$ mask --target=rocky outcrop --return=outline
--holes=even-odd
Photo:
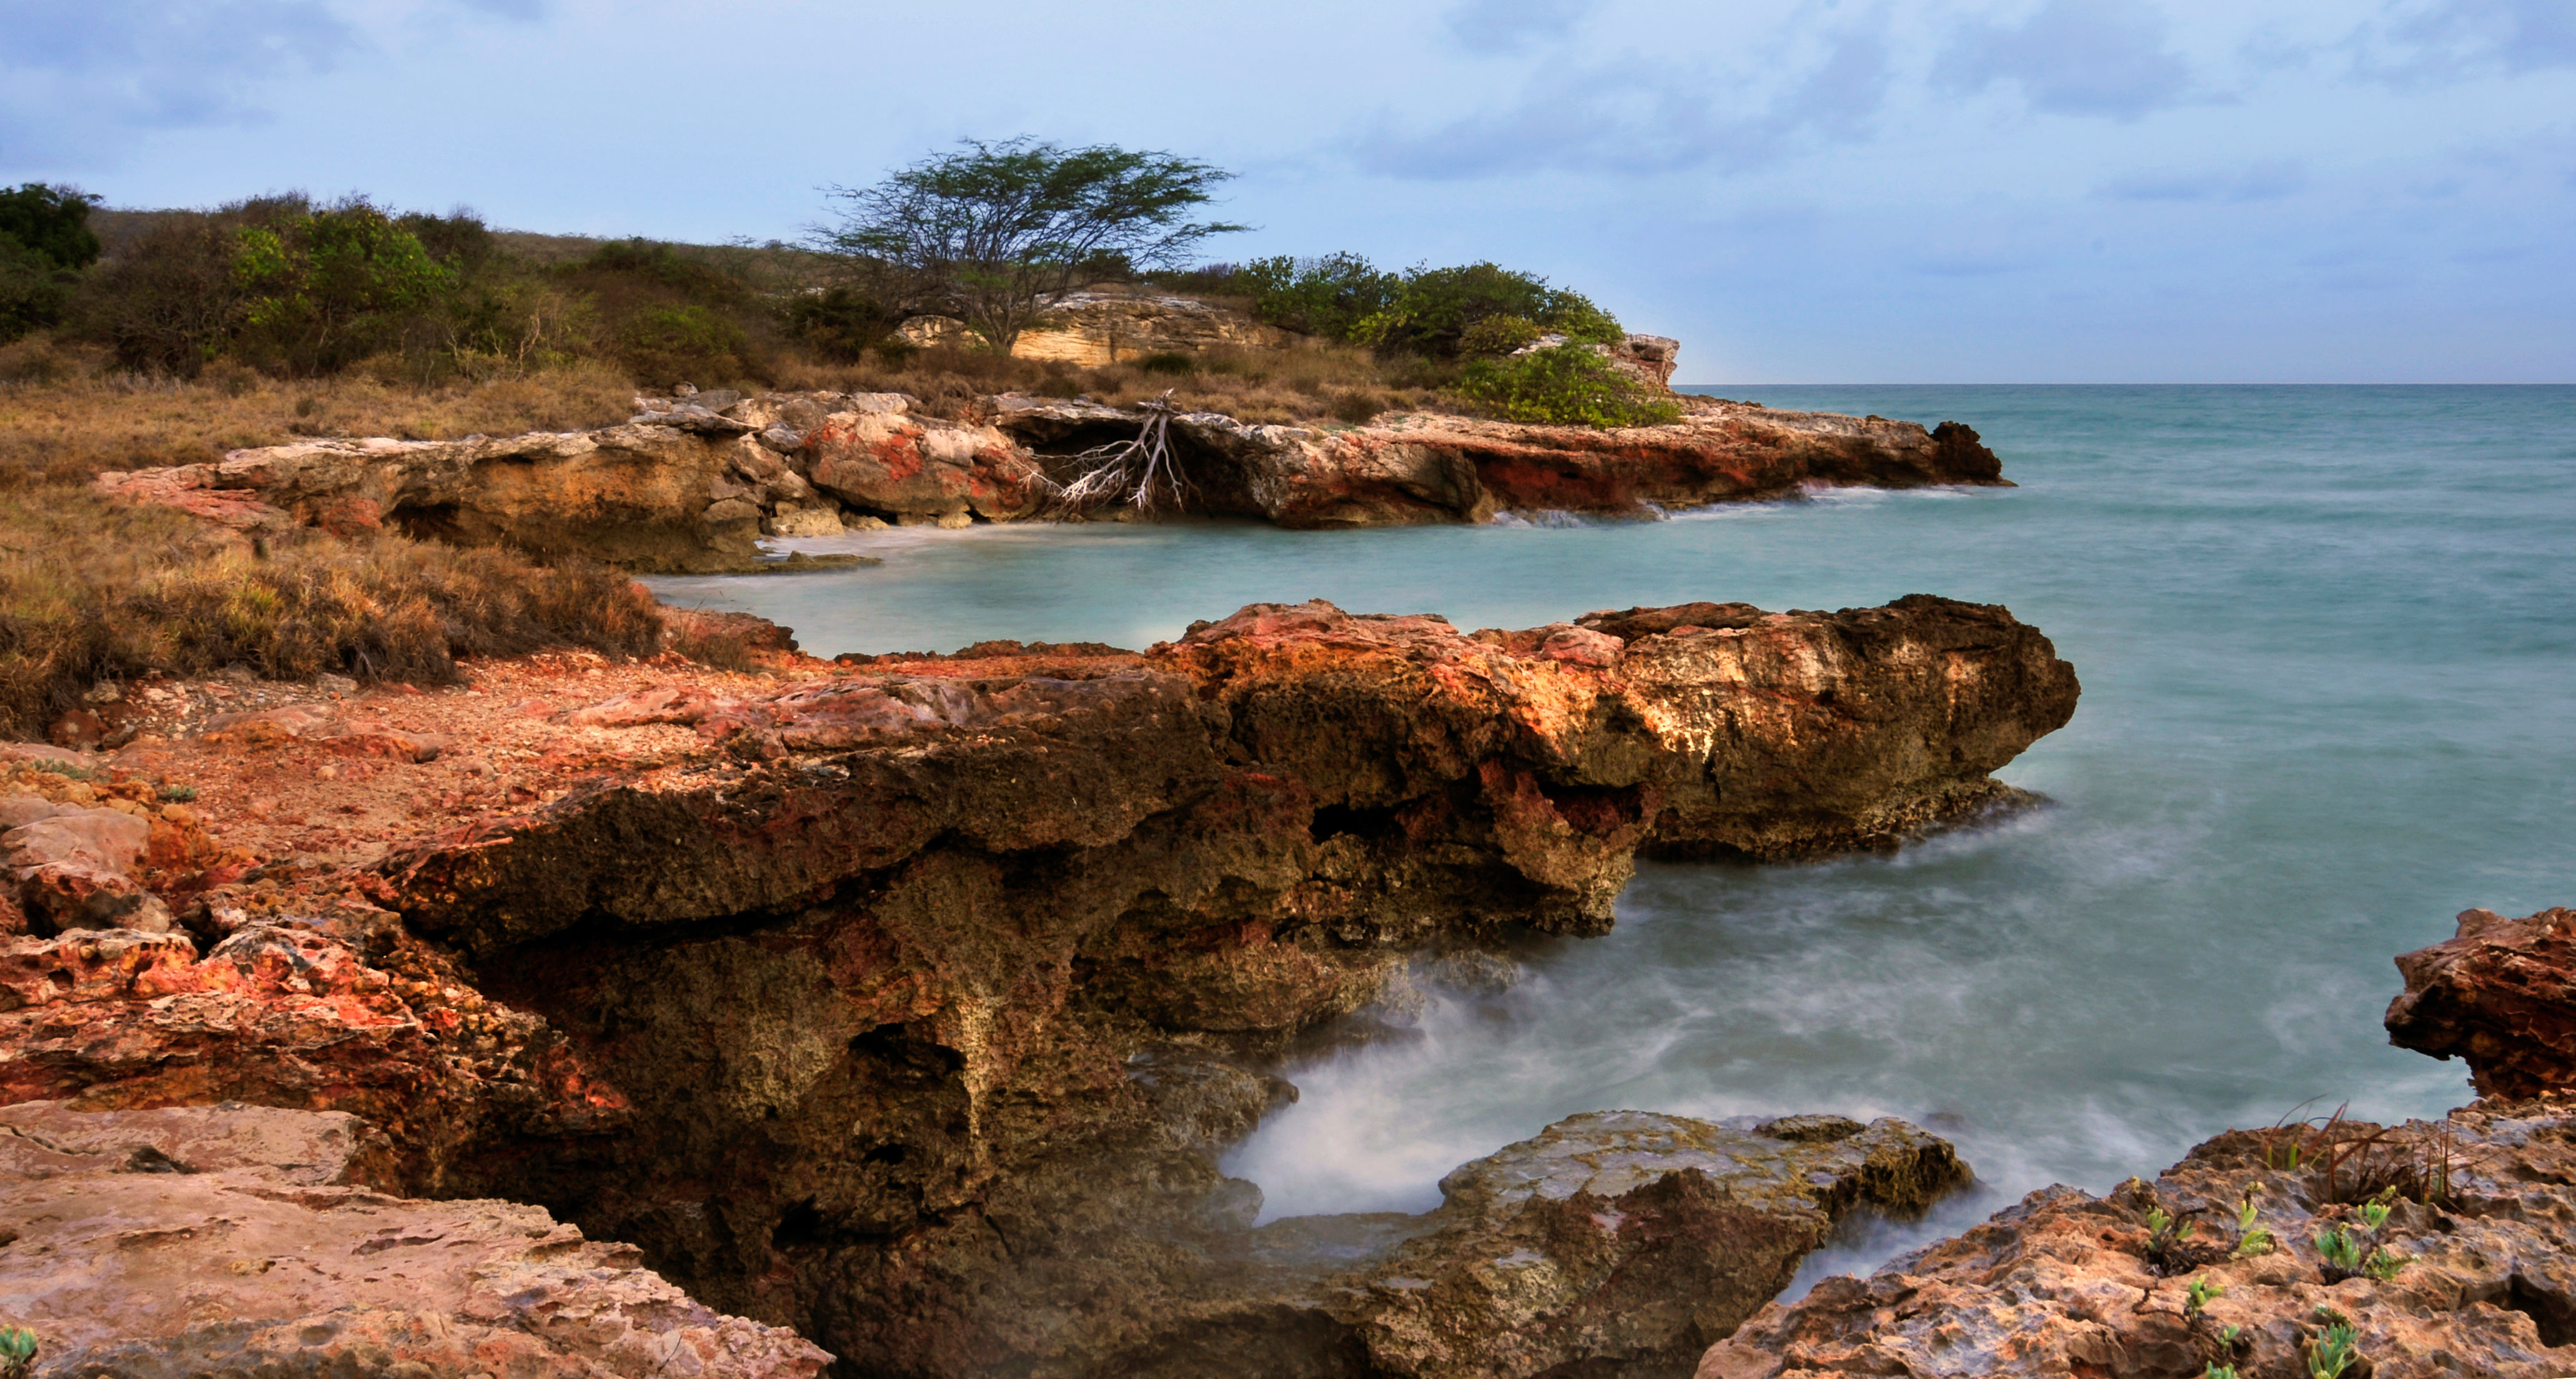
[[[2346,1122],[2227,1134],[2203,1144],[2152,1183],[2134,1179],[2104,1199],[2057,1185],[1963,1234],[1901,1258],[1866,1278],[1826,1278],[1801,1302],[1769,1305],[1701,1358],[1698,1379],[1759,1379],[1858,1374],[1937,1376],[2095,1375],[2105,1379],[2163,1379],[2221,1365],[2248,1376],[2363,1375],[2394,1379],[2473,1373],[2512,1379],[2554,1379],[2576,1358],[2576,1258],[2568,1253],[2568,1222],[2576,1217],[2576,1107],[2565,1100],[2480,1102],[2439,1122],[2386,1127]],[[2386,1189],[2389,1214],[2373,1229],[2360,1205]],[[2328,1352],[2348,1325],[2352,1359],[2338,1367]],[[2340,1262],[2319,1252],[2328,1233],[2356,1252]],[[2259,1239],[2240,1228],[2238,1208],[2250,1199]],[[2157,1230],[2150,1211],[2197,1228]]]
[[[1438,414],[1398,415],[1356,428],[1250,426],[1213,413],[1183,414],[1169,428],[1205,512],[1250,517],[1298,528],[1489,521],[1499,512],[1568,512],[1635,517],[1667,509],[1786,496],[1808,486],[2004,485],[1999,463],[1970,428],[1951,421],[1929,432],[1915,423],[1774,410],[1696,398],[1690,412],[1674,425],[1610,430],[1488,421]],[[1037,464],[1061,469],[1064,457],[1135,433],[1145,417],[1132,409],[1007,395],[996,399],[996,424],[1029,447]]]
[[[1134,362],[1150,354],[1180,352],[1195,355],[1214,350],[1276,350],[1291,347],[1300,337],[1218,303],[1121,284],[1096,284],[1052,298],[1010,350],[1014,357],[1092,368]],[[962,321],[946,316],[917,316],[904,322],[897,333],[913,345],[972,348],[980,342]]]
[[[755,544],[761,536],[819,536],[890,524],[958,526],[1041,515],[1053,479],[1070,479],[1078,453],[1138,435],[1144,411],[1012,394],[991,399],[992,424],[924,417],[900,394],[690,392],[646,399],[628,424],[599,431],[457,441],[321,440],[232,453],[217,463],[101,474],[96,485],[116,497],[170,506],[254,536],[308,524],[348,535],[388,526],[457,543],[508,545],[544,556],[579,555],[645,571],[742,572],[772,569]],[[1247,425],[1211,412],[1174,418],[1169,434],[1196,492],[1189,509],[1304,528],[1487,521],[1504,512],[1572,512],[1633,517],[1702,504],[1781,497],[1811,486],[2003,485],[1999,463],[1971,429],[1804,413],[1690,397],[1677,424],[1614,430],[1493,422],[1440,414],[1390,416],[1362,428]],[[1629,364],[1650,374],[1671,366],[1656,337],[1631,337]]]
[[[233,1099],[365,1115],[412,1191],[528,1201],[617,1240],[714,1309],[797,1328],[859,1372],[1063,1374],[1185,1334],[1229,1296],[1210,1281],[1257,1203],[1213,1158],[1286,1094],[1263,1060],[1423,975],[1417,951],[1474,944],[1511,926],[1598,933],[1640,847],[1776,857],[1883,844],[2010,797],[1987,774],[2071,713],[2077,684],[2043,637],[1999,610],[1918,597],[1881,609],[1783,616],[1720,603],[1601,614],[1530,631],[1464,633],[1435,618],[1349,616],[1327,605],[1257,606],[1145,653],[1006,645],[846,668],[780,661],[777,679],[576,663],[485,671],[478,689],[335,708],[332,722],[293,733],[233,728],[129,748],[122,761],[201,784],[200,809],[264,850],[350,862],[209,870],[171,935],[78,931],[20,938],[8,951],[0,1094],[101,1110]],[[1726,1201],[1672,1179],[1595,1189],[1634,1231],[1526,1202],[1461,1233],[1453,1306],[1414,1319],[1300,1300],[1299,1335],[1515,1335],[1526,1358],[1654,1351],[1709,1323],[1696,1303],[1650,1324],[1622,1281],[1701,1267],[1655,1243],[1745,1224]],[[1792,1212],[1775,1197],[1726,1297],[1778,1272],[1846,1202],[1839,1187]],[[395,733],[452,744],[430,759],[335,755],[326,741]],[[1447,1225],[1388,1234],[1390,1278],[1452,1277],[1422,1250]],[[1860,1153],[1860,1182],[1886,1133],[1801,1133],[1820,1155]],[[1921,1160],[1861,1195],[1894,1207],[1940,1175]],[[1486,1269],[1544,1234],[1553,1273]],[[1537,1310],[1466,1306],[1495,1279]],[[507,757],[504,783],[474,768]]]
[[[2443,1059],[2464,1057],[2480,1095],[2521,1099],[2549,1092],[2576,1091],[2576,910],[2554,908],[2517,920],[2478,908],[2459,914],[2456,938],[2395,959],[2406,985],[2384,1016],[2392,1043]]]
[[[1676,367],[1680,342],[1674,338],[1640,334],[1629,334],[1614,342],[1589,344],[1589,348],[1604,358],[1614,367],[1655,393],[1667,392]],[[1531,354],[1567,345],[1569,337],[1557,332],[1547,332],[1513,352],[1515,356]]]
[[[94,1114],[39,1101],[0,1108],[0,1290],[8,1320],[39,1335],[38,1376],[115,1375],[130,1379],[240,1374],[371,1374],[423,1379],[503,1374],[539,1379],[602,1379],[686,1374],[813,1379],[832,1357],[788,1331],[713,1313],[640,1265],[632,1247],[592,1241],[538,1209],[499,1201],[411,1201],[379,1190],[381,1146],[364,1123],[353,1116],[234,1105]]]
[[[1728,1125],[1629,1111],[1577,1115],[1446,1176],[1441,1208],[1415,1218],[1383,1214],[1291,1218],[1206,1245],[1211,1262],[1193,1295],[1167,1303],[1152,1337],[1085,1369],[1146,1379],[1248,1370],[1276,1376],[1403,1375],[1429,1379],[1516,1379],[1573,1372],[1678,1372],[1782,1289],[1803,1258],[1857,1211],[1909,1218],[1969,1180],[1949,1144],[1902,1123],[1805,1116]]]

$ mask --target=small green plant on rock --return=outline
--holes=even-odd
[[[2226,1293],[2226,1286],[2217,1280],[2201,1278],[2192,1280],[2186,1290],[2186,1315],[2196,1315],[2204,1311],[2209,1302]]]
[[[2233,1366],[2225,1366],[2210,1362],[2205,1369],[2202,1379],[2238,1379],[2238,1370]]]
[[[0,1328],[0,1379],[21,1379],[30,1374],[40,1347],[36,1334],[26,1328],[14,1327]]]
[[[2320,1313],[2329,1319],[2323,1330],[2307,1347],[2307,1365],[2310,1379],[2338,1379],[2358,1360],[2357,1331],[2347,1319],[2321,1306]]]
[[[2276,1246],[2275,1235],[2259,1223],[2256,1199],[2261,1190],[2260,1182],[2248,1184],[2237,1210],[2240,1237],[2234,1253],[2237,1257],[2249,1258],[2269,1254]]]

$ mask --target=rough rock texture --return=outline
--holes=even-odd
[[[2576,910],[2555,908],[2516,920],[2477,908],[2459,914],[2456,938],[2395,959],[2406,985],[2384,1016],[2392,1043],[2440,1058],[2465,1057],[2481,1096],[2527,1098],[2544,1092],[2576,1090]]]
[[[105,473],[95,483],[111,495],[174,507],[252,535],[299,523],[349,533],[386,525],[463,544],[503,544],[546,555],[573,553],[645,571],[745,571],[777,568],[759,557],[760,536],[831,536],[851,527],[1027,519],[1044,508],[1043,473],[1068,478],[1072,454],[1137,435],[1141,411],[1009,394],[991,400],[994,425],[918,416],[902,394],[689,394],[641,399],[630,423],[598,431],[456,441],[322,440],[230,453],[220,463]],[[1771,410],[1694,397],[1679,424],[1609,431],[1484,421],[1432,414],[1387,417],[1365,427],[1250,426],[1211,412],[1178,417],[1170,434],[1198,491],[1193,509],[1304,528],[1491,520],[1501,512],[1572,512],[1644,517],[1664,508],[1779,497],[1813,485],[2005,485],[1998,461],[1969,428]],[[1632,336],[1615,356],[1647,378],[1670,374],[1672,341]]]
[[[1710,399],[1691,399],[1692,410],[1676,425],[1610,430],[1488,421],[1434,414],[1398,415],[1356,428],[1249,426],[1213,413],[1185,414],[1170,429],[1207,512],[1259,518],[1297,528],[1490,520],[1498,512],[1570,512],[1641,517],[1662,508],[1779,497],[1809,486],[2004,485],[1999,462],[1968,427],[1950,421],[1930,432],[1915,423],[1774,410]],[[1041,465],[1136,431],[1143,414],[1096,404],[1005,396],[996,399],[996,424],[1028,445]]]
[[[1098,284],[1055,297],[1010,351],[1017,358],[1059,361],[1086,368],[1133,361],[1152,353],[1177,352],[1196,354],[1213,349],[1272,350],[1288,347],[1300,337],[1218,304],[1127,285]],[[915,345],[971,346],[976,339],[962,321],[944,316],[919,316],[904,322],[898,333]]]
[[[1732,1126],[1632,1111],[1580,1114],[1444,1178],[1442,1207],[1418,1217],[1382,1214],[1289,1218],[1240,1236],[1207,1239],[1209,1266],[1193,1295],[1164,1303],[1147,1342],[1072,1370],[1152,1378],[1257,1370],[1268,1375],[1398,1374],[1433,1379],[1507,1379],[1572,1372],[1677,1373],[1786,1285],[1800,1261],[1856,1209],[1910,1217],[1969,1180],[1949,1144],[1899,1122],[1807,1117]]]
[[[710,1312],[641,1266],[632,1247],[590,1241],[538,1208],[493,1201],[411,1201],[382,1192],[372,1132],[355,1116],[234,1105],[92,1114],[40,1101],[0,1109],[0,1312],[42,1338],[37,1375],[156,1379],[217,1375],[576,1376],[720,1375],[812,1379],[831,1357],[788,1331]]]
[[[322,440],[231,453],[218,463],[102,474],[97,485],[116,495],[175,506],[248,531],[296,522],[353,532],[386,524],[466,544],[503,544],[546,555],[576,553],[651,571],[731,568],[754,558],[763,510],[757,490],[740,472],[756,442],[705,437],[666,424],[629,425],[588,433],[536,433],[500,440],[473,438],[464,441]]]
[[[2195,1375],[2212,1363],[2266,1379],[2302,1379],[2329,1308],[2355,1326],[2363,1361],[2344,1373],[2386,1379],[2469,1373],[2509,1379],[2546,1379],[2576,1371],[2576,1259],[2567,1248],[2576,1211],[2576,1105],[2560,1100],[2481,1102],[2434,1125],[2295,1127],[2281,1133],[2231,1132],[2203,1144],[2152,1184],[2134,1180],[2103,1200],[2063,1186],[2044,1189],[1971,1231],[1899,1259],[1867,1279],[1827,1278],[1799,1304],[1771,1304],[1701,1358],[1698,1379],[1760,1379],[1853,1374],[1935,1376],[2076,1374],[2118,1379]],[[2365,1250],[2384,1249],[2406,1261],[2386,1282],[2326,1268],[2315,1242],[2328,1227],[2363,1231]],[[2160,1266],[2151,1257],[2150,1206],[2196,1223],[2197,1233]],[[2236,1206],[2254,1184],[2260,1223],[2278,1242],[2269,1252],[2237,1258]],[[2401,1189],[2386,1226],[2371,1234],[2348,1202],[2388,1184]],[[2195,1316],[2186,1292],[2196,1279],[2225,1288]],[[2282,1168],[2291,1139],[2303,1141],[2302,1169]]]
[[[1259,1061],[1407,980],[1418,948],[1475,942],[1512,925],[1597,933],[1640,846],[1781,856],[1890,841],[2008,794],[1986,774],[2069,716],[2078,687],[2043,637],[1999,610],[1918,597],[1883,609],[1783,616],[1715,603],[1468,636],[1436,618],[1347,616],[1327,605],[1256,606],[1147,653],[1005,645],[849,668],[780,660],[777,679],[566,659],[479,670],[475,688],[330,706],[306,727],[289,704],[127,748],[120,762],[202,784],[199,806],[267,857],[257,872],[205,875],[173,935],[68,932],[11,949],[0,1093],[109,1109],[233,1098],[366,1115],[414,1190],[535,1201],[599,1237],[625,1240],[711,1307],[798,1328],[862,1373],[1027,1373],[1025,1354],[1101,1355],[1170,1328],[1168,1300],[1200,1285],[1170,1242],[1243,1227],[1247,1198],[1211,1158],[1286,1093]],[[434,758],[337,755],[325,743],[400,734],[447,743]],[[1687,1225],[1707,1204],[1679,1198],[1655,1209]]]

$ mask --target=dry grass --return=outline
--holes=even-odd
[[[0,348],[0,380],[32,372],[39,378],[0,384],[0,485],[33,481],[84,482],[96,472],[215,460],[230,449],[287,443],[301,436],[338,435],[429,439],[590,428],[613,424],[632,414],[634,389],[622,372],[600,362],[423,389],[386,381],[362,371],[324,380],[287,382],[219,362],[194,381],[95,372],[96,361],[32,340]],[[29,369],[41,351],[55,363]]]
[[[583,646],[611,655],[649,654],[659,646],[663,624],[650,596],[622,574],[592,566],[537,567],[509,551],[455,549],[389,535],[344,542],[315,531],[273,544],[261,556],[215,528],[175,512],[114,502],[80,486],[22,486],[0,505],[0,734],[35,737],[94,685],[152,671],[199,675],[237,664],[271,679],[305,679],[322,672],[422,683],[453,682],[457,656],[515,654],[555,645]]]
[[[1451,390],[1455,368],[1419,359],[1382,359],[1363,349],[1315,343],[1281,351],[1222,351],[1172,361],[1169,372],[1128,363],[1092,369],[970,352],[924,350],[900,366],[794,363],[782,369],[778,386],[792,390],[903,392],[922,400],[925,413],[969,420],[981,415],[984,396],[1008,390],[1049,397],[1085,396],[1110,405],[1127,405],[1171,390],[1182,409],[1221,412],[1252,424],[1358,422],[1387,411],[1470,410]]]

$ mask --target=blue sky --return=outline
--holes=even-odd
[[[1612,0],[1309,0],[1298,7],[1156,0],[1124,4],[606,3],[602,0],[0,0],[0,180],[72,181],[125,206],[210,204],[261,190],[362,191],[404,208],[468,205],[511,228],[700,239],[792,237],[823,214],[822,184],[859,183],[961,137],[1036,136],[1183,151],[1237,171],[1223,213],[1262,228],[1216,244],[1220,256],[1355,249],[1386,265],[1493,258],[1587,291],[1633,327],[1682,337],[1684,381],[2576,381],[2576,0],[1743,0],[1685,5]]]

